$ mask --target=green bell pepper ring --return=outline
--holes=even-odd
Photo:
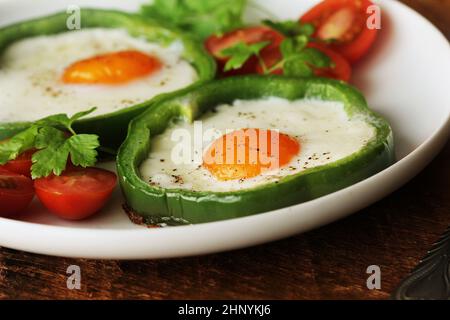
[[[196,70],[199,78],[198,82],[203,82],[215,78],[216,66],[214,60],[208,55],[201,43],[177,30],[168,28],[153,20],[145,19],[138,15],[116,11],[91,9],[81,9],[81,29],[88,28],[101,28],[124,29],[132,36],[141,37],[150,42],[154,42],[166,46],[176,40],[180,40],[184,46],[183,58],[190,62]],[[80,120],[74,124],[74,129],[80,133],[94,133],[99,135],[102,147],[117,148],[124,139],[126,135],[128,124],[131,120],[152,104],[153,98],[143,103],[111,113]],[[66,25],[68,15],[65,11],[53,15],[8,26],[0,29],[0,55],[11,43],[25,38],[43,35],[50,35],[65,32],[69,32]],[[0,123],[0,141],[28,127],[30,123]]]
[[[127,138],[121,147],[117,159],[117,166],[122,190],[128,205],[133,212],[143,217],[146,223],[200,223],[240,217],[276,209],[313,199],[349,186],[382,170],[394,162],[393,136],[389,123],[369,109],[363,96],[355,89],[341,82],[321,78],[301,79],[296,78],[247,76],[236,78],[229,78],[213,82],[182,91],[176,96],[160,100],[145,112],[131,122]],[[228,192],[199,192],[182,189],[165,189],[150,185],[140,178],[139,165],[148,157],[152,136],[162,133],[175,117],[183,117],[188,121],[192,121],[208,110],[218,105],[231,103],[237,99],[257,99],[272,96],[281,97],[289,100],[304,99],[316,99],[342,102],[348,116],[362,115],[375,130],[376,135],[364,148],[342,159],[329,164],[316,167],[283,178],[276,183],[270,183],[250,189]]]

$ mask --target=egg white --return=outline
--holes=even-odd
[[[166,47],[130,36],[125,30],[117,29],[105,29],[99,28],[67,32],[61,34],[28,38],[14,43],[6,49],[0,57],[0,122],[31,121],[56,113],[66,113],[70,114],[87,109],[95,105],[98,109],[91,116],[104,114],[116,111],[148,100],[159,94],[176,90],[185,87],[198,79],[198,75],[192,65],[182,58],[183,46],[181,42],[177,41]],[[61,82],[61,76],[66,68],[74,62],[99,55],[123,50],[136,50],[156,56],[163,62],[164,67],[158,72],[131,82],[119,85],[68,85]]]
[[[163,133],[151,139],[151,148],[148,158],[141,164],[140,169],[142,179],[155,186],[170,189],[184,189],[196,191],[208,191],[221,192],[241,190],[258,186],[267,183],[277,181],[286,176],[298,173],[307,169],[327,164],[348,156],[358,151],[366,145],[374,138],[376,133],[375,128],[359,117],[349,118],[344,110],[343,103],[305,100],[290,101],[280,98],[272,97],[267,99],[249,100],[237,100],[231,105],[222,105],[203,115],[200,120],[203,132],[210,130],[216,133],[216,137],[228,132],[244,128],[253,128],[277,130],[282,133],[289,135],[300,142],[301,150],[292,160],[289,164],[281,168],[265,172],[258,176],[247,179],[223,181],[218,180],[206,169],[201,165],[195,152],[195,139],[190,139],[192,153],[190,157],[191,161],[184,161],[180,163],[179,158],[174,158],[174,149],[180,142],[173,133],[185,128],[194,137],[194,124],[183,122],[175,123]],[[202,142],[202,155],[211,143],[211,137],[206,136]]]

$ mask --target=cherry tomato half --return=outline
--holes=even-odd
[[[374,4],[369,0],[325,0],[320,3],[311,9],[300,18],[300,22],[313,24],[316,28],[315,37],[324,40],[334,40],[335,42],[330,44],[330,47],[345,57],[349,62],[353,63],[357,61],[366,54],[375,41],[377,34],[377,29],[368,29],[367,22],[371,14],[367,9]]]
[[[117,183],[117,176],[112,172],[106,170],[95,168],[89,168],[71,167],[59,176],[52,175],[45,178],[36,179],[34,183],[37,196],[44,206],[50,211],[62,218],[70,220],[80,220],[89,217],[98,211],[105,205]]]
[[[0,167],[9,171],[29,177],[31,177],[32,156],[36,151],[36,149],[31,149],[27,151],[26,151],[19,155],[16,159],[12,160],[1,166]]]
[[[243,42],[247,44],[251,44],[263,41],[269,41],[270,43],[268,46],[261,50],[261,55],[274,49],[279,47],[284,38],[282,34],[266,26],[255,26],[253,27],[249,27],[238,29],[220,36],[213,35],[208,38],[205,43],[205,47],[216,60],[220,71],[226,76],[247,74],[251,73],[255,73],[258,63],[257,59],[254,57],[250,58],[239,70],[232,70],[225,73],[224,74],[223,69],[228,59],[220,53],[225,49],[233,46],[240,42]]]
[[[4,169],[0,168],[0,216],[10,216],[24,210],[28,207],[34,196],[34,192],[33,183],[31,179],[25,176],[10,172]]]
[[[325,54],[330,58],[334,65],[334,67],[330,68],[315,69],[314,72],[316,76],[331,78],[348,82],[351,78],[352,70],[351,66],[347,60],[340,54],[328,47],[322,44],[316,43],[309,43],[308,47],[317,49],[318,50]]]

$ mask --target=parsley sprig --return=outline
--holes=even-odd
[[[16,159],[21,153],[34,148],[38,150],[33,154],[32,161],[31,174],[33,179],[49,176],[51,174],[59,175],[65,170],[69,156],[72,163],[76,166],[87,167],[96,165],[98,153],[96,149],[100,146],[98,135],[92,134],[77,134],[72,127],[73,123],[77,120],[93,112],[97,108],[93,108],[89,110],[77,113],[70,117],[65,114],[57,114],[42,119],[35,122],[27,129],[15,135],[8,140],[0,144],[0,165],[7,163],[8,161]]]
[[[197,35],[200,39],[204,39],[210,35],[225,32],[243,26],[242,16],[248,0],[155,0],[150,4],[146,4],[141,7],[141,14],[147,17],[159,20]]]
[[[225,49],[220,53],[225,56],[231,58],[227,62],[224,68],[224,71],[229,71],[233,69],[237,69],[241,68],[250,57],[256,56],[261,64],[265,66],[260,55],[260,51],[271,43],[267,41],[262,41],[264,42],[260,42],[253,44],[247,44],[243,42],[240,42],[233,46]]]
[[[314,26],[310,24],[301,24],[296,21],[289,21],[275,22],[265,19],[264,24],[279,32],[285,36],[280,46],[281,58],[271,66],[267,66],[264,60],[261,56],[261,51],[271,43],[264,41],[251,44],[240,42],[233,46],[225,49],[220,53],[229,58],[225,66],[224,71],[241,68],[251,57],[256,56],[264,74],[270,74],[277,70],[282,69],[284,74],[288,76],[297,76],[301,77],[312,76],[316,68],[325,68],[334,66],[329,57],[320,51],[314,48],[307,47],[308,43],[316,40],[311,37],[314,33]]]

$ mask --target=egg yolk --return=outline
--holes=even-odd
[[[142,77],[147,76],[157,71],[162,67],[162,63],[157,57],[148,55],[138,51],[131,50],[105,54],[78,61],[66,68],[62,76],[62,81],[67,84],[122,84],[136,79]]]
[[[203,156],[203,166],[217,179],[222,181],[240,179],[248,179],[259,175],[265,171],[277,169],[286,165],[300,152],[300,145],[299,141],[285,134],[273,130],[253,129],[246,128],[234,131],[222,136],[213,142]]]

